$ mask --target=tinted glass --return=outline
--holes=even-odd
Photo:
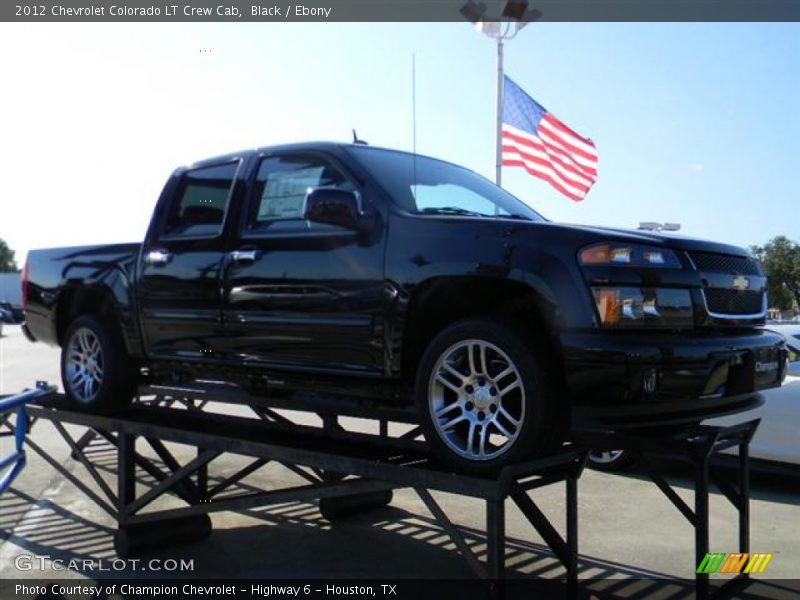
[[[407,211],[419,214],[459,214],[494,217],[506,217],[513,216],[543,222],[543,217],[521,201],[486,179],[467,169],[443,161],[401,152],[365,147],[354,146],[348,149],[370,172],[398,205]]]
[[[164,233],[173,236],[196,236],[217,235],[221,230],[224,217],[238,163],[230,163],[223,165],[196,169],[186,173],[181,182],[174,202],[170,209]]]
[[[304,219],[305,199],[308,192],[315,188],[333,188],[356,192],[355,188],[342,172],[328,163],[322,158],[310,156],[284,156],[264,158],[259,167],[254,193],[254,197],[248,217],[248,229],[263,227],[274,221],[299,220]]]

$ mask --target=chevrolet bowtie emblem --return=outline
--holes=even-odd
[[[740,276],[738,276],[733,279],[732,285],[735,290],[743,291],[749,289],[750,285],[750,280],[746,277]]]

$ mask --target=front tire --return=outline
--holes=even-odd
[[[62,383],[67,396],[77,408],[89,412],[109,414],[123,409],[129,405],[136,390],[137,378],[134,364],[126,352],[122,338],[115,326],[106,324],[97,315],[85,315],[74,320],[67,329],[62,347],[61,362]]]
[[[594,450],[589,453],[588,460],[588,464],[593,468],[600,471],[613,472],[621,471],[634,463],[634,458],[631,453],[623,450],[606,450],[600,451]]]
[[[467,473],[491,474],[508,464],[548,452],[563,440],[563,424],[560,419],[555,388],[536,349],[527,344],[505,324],[493,320],[469,319],[451,325],[433,339],[421,358],[417,374],[415,395],[421,423],[428,444],[447,467]]]

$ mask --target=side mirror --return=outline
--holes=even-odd
[[[355,194],[349,191],[326,188],[315,188],[306,195],[305,204],[305,219],[315,222],[335,225],[358,231],[367,229],[369,225],[369,220],[362,216],[359,209],[359,203]]]

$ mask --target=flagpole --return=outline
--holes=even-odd
[[[503,51],[504,47],[503,40],[503,35],[497,37],[497,103],[496,126],[496,185],[501,187],[502,179],[502,143],[501,139],[502,125],[503,91],[504,76],[503,59]]]
[[[505,0],[502,4],[501,16],[487,15],[487,6],[474,0],[468,0],[459,11],[464,18],[473,23],[478,31],[495,40],[497,44],[497,80],[496,149],[496,185],[501,187],[502,179],[502,130],[504,82],[504,74],[503,57],[505,41],[513,39],[526,25],[542,16],[540,11],[528,8],[529,0]]]

